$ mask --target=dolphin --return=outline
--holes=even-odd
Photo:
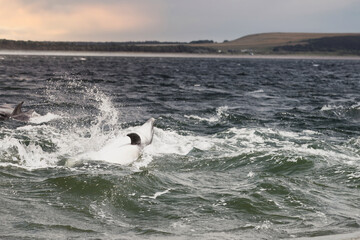
[[[153,128],[155,120],[154,118],[151,118],[145,122],[141,127],[138,128],[133,132],[126,135],[131,139],[131,145],[138,145],[142,147],[142,148],[152,143],[153,135],[154,131]]]
[[[29,121],[34,111],[35,110],[30,110],[26,112],[23,112],[21,109],[24,102],[20,102],[14,109],[12,105],[6,104],[0,105],[0,120],[15,119],[15,120],[24,121]]]
[[[72,167],[87,160],[105,161],[108,162],[123,165],[128,165],[137,160],[141,155],[144,148],[148,145],[152,143],[153,136],[154,132],[154,125],[155,119],[150,117],[142,126],[138,127],[133,131],[126,135],[128,137],[127,139],[121,138],[116,138],[109,142],[103,147],[97,151],[93,151],[81,154],[73,159],[66,160],[65,166]]]

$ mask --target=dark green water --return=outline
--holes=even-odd
[[[1,56],[0,61],[0,105],[4,103],[14,104],[25,100],[24,109],[34,109],[37,113],[28,124],[12,120],[0,122],[0,239],[282,239],[323,236],[356,232],[360,229],[360,61],[326,60],[197,59],[177,58],[101,57],[27,56]],[[75,167],[66,167],[65,162],[85,153],[90,154],[105,148],[113,155],[112,142],[125,138],[127,133],[151,117],[156,118],[154,138],[152,144],[146,147],[141,158],[129,165],[111,164],[104,159],[85,162]]]

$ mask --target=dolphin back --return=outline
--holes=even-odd
[[[21,109],[24,102],[22,102],[18,104],[13,111],[11,115],[12,116],[18,115],[22,113]]]
[[[26,112],[23,112],[22,110],[22,106],[24,102],[22,100],[22,102],[15,106],[15,108],[11,107],[13,106],[9,104],[6,104],[0,105],[0,120],[15,119],[15,120],[24,121],[24,122],[29,121],[29,120],[34,112],[34,110],[30,110]]]
[[[150,118],[150,119],[132,133],[130,134],[135,134],[139,136],[140,138],[140,143],[142,147],[145,147],[147,145],[151,144],[153,137],[154,131],[153,129],[155,120],[154,118]],[[128,136],[131,138],[133,137]]]
[[[136,133],[131,133],[126,135],[129,137],[130,137],[131,141],[131,145],[140,145],[141,143],[141,137]]]

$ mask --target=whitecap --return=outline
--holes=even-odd
[[[49,122],[56,119],[60,119],[61,117],[61,116],[56,114],[50,113],[46,113],[48,114],[41,116],[43,115],[37,114],[35,111],[32,117],[31,117],[29,121],[30,123],[39,124]]]
[[[328,104],[323,106],[322,107],[320,110],[321,111],[328,111],[340,109],[343,109],[344,107],[340,105]]]
[[[157,192],[152,196],[142,195],[141,198],[145,198],[156,199],[156,198],[169,192],[171,189],[167,189],[167,190],[159,192]]]
[[[216,109],[216,115],[211,116],[207,117],[203,117],[195,115],[184,115],[185,118],[197,120],[212,123],[220,121],[222,117],[227,117],[229,116],[228,112],[229,108],[228,106],[221,106],[217,108]]]
[[[253,171],[250,171],[247,176],[247,177],[251,178],[255,176],[255,173],[251,172]]]

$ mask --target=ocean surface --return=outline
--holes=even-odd
[[[0,104],[16,104],[24,100],[24,110],[34,109],[33,118],[27,123],[14,120],[0,121],[0,239],[276,239],[309,238],[358,232],[360,226],[360,60],[305,60],[142,57],[0,55]],[[116,153],[112,142],[126,137],[128,133],[151,117],[156,118],[153,142],[146,147],[138,160],[127,165],[121,164],[112,164],[103,159],[84,161],[72,168],[64,164],[82,154],[88,154],[107,148],[110,154]]]

